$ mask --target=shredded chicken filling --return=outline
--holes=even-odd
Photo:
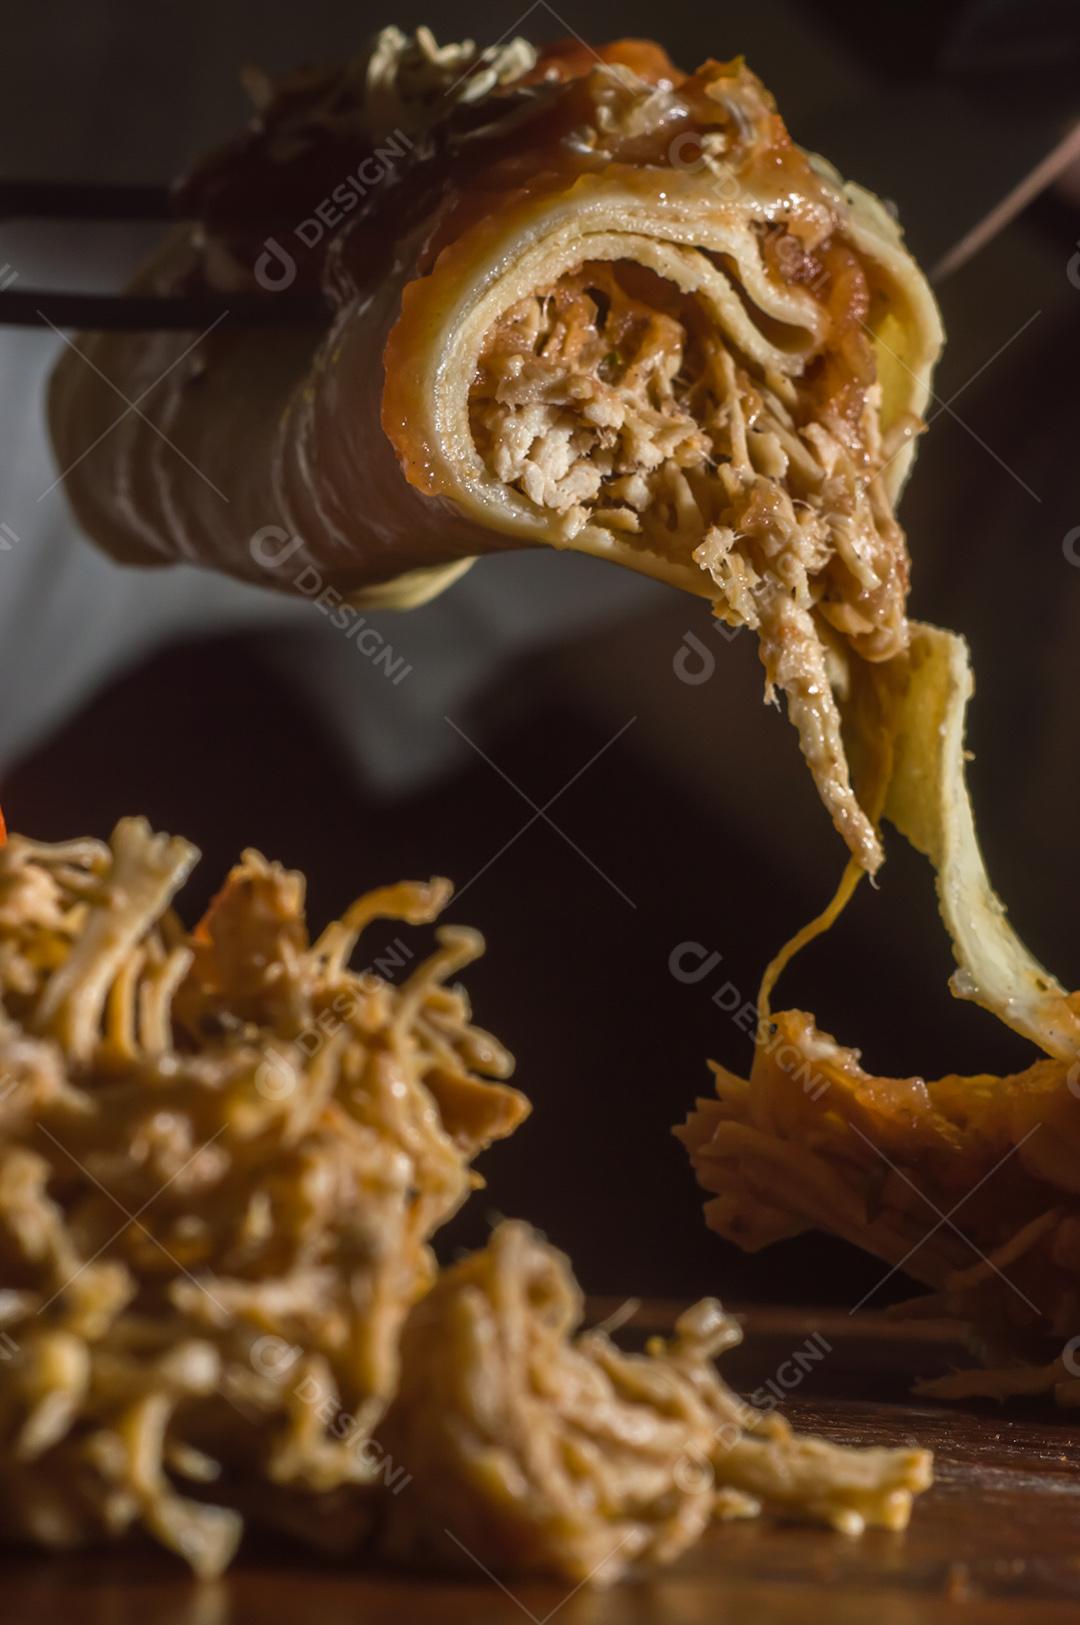
[[[414,1493],[392,1501],[386,1541],[400,1555],[432,1550],[450,1560],[503,1565],[510,1553],[515,1569],[563,1573],[569,1580],[608,1583],[636,1563],[669,1561],[698,1537],[712,1518],[746,1518],[770,1513],[818,1520],[854,1536],[871,1523],[898,1530],[907,1524],[914,1496],[931,1482],[930,1453],[919,1449],[846,1448],[793,1432],[785,1420],[741,1402],[717,1373],[712,1359],[741,1341],[741,1329],[716,1300],[703,1300],[680,1316],[671,1342],[654,1337],[644,1354],[625,1354],[602,1331],[575,1333],[583,1315],[581,1296],[566,1259],[519,1222],[502,1223],[486,1248],[448,1269],[410,1318],[403,1341],[402,1386],[382,1432],[391,1454],[413,1474]]]
[[[859,321],[869,299],[862,271],[850,251],[831,244],[807,267],[788,253],[779,259],[802,278],[814,271],[828,285],[827,300],[837,306],[832,348],[808,361],[799,380],[770,369],[765,377],[734,351],[698,302],[646,268],[627,262],[588,264],[512,307],[488,336],[470,399],[474,443],[490,473],[554,517],[567,542],[594,524],[628,547],[699,566],[712,579],[715,612],[724,622],[759,632],[769,695],[781,688],[824,800],[845,838],[872,869],[880,857],[876,837],[852,793],[828,671],[829,646],[840,639],[871,661],[887,660],[906,645],[907,550],[879,475],[890,452],[881,439],[872,349]],[[767,263],[792,238],[772,233],[761,238]]]

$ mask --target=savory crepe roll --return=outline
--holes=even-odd
[[[321,296],[326,315],[252,331],[223,320],[209,333],[87,334],[58,367],[50,394],[54,440],[77,516],[95,539],[125,562],[195,561],[283,589],[315,580],[356,603],[408,606],[437,593],[479,553],[540,544],[588,552],[709,599],[724,622],[757,631],[771,695],[780,689],[832,821],[865,869],[880,863],[878,840],[852,789],[833,690],[846,687],[850,659],[882,663],[906,649],[907,549],[893,509],[911,459],[942,334],[933,298],[887,209],[792,142],[766,89],[741,61],[709,61],[688,78],[653,44],[625,40],[595,53],[576,43],[538,53],[523,41],[482,52],[388,30],[355,62],[252,85],[258,110],[247,132],[196,168],[177,193],[185,217],[136,282],[143,293],[286,290]]]

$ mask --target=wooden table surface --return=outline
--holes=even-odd
[[[816,1330],[829,1349],[785,1404],[792,1421],[842,1442],[922,1443],[936,1452],[936,1485],[918,1501],[906,1534],[872,1531],[857,1541],[818,1529],[759,1522],[720,1526],[674,1567],[602,1592],[546,1581],[514,1581],[504,1590],[479,1572],[450,1579],[361,1572],[273,1544],[257,1546],[219,1583],[197,1586],[170,1560],[149,1549],[58,1558],[8,1553],[0,1586],[0,1606],[11,1625],[362,1625],[542,1625],[785,1625],[819,1620],[832,1625],[936,1625],[959,1621],[1027,1625],[1080,1620],[1080,1423],[1044,1407],[961,1407],[912,1402],[905,1393],[909,1373],[942,1371],[960,1357],[954,1328],[897,1324],[882,1316],[759,1310],[747,1316],[747,1342],[724,1360],[725,1375],[746,1392],[772,1374]],[[665,1324],[668,1310],[648,1304],[638,1323]]]

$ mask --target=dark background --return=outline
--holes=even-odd
[[[488,1184],[439,1241],[444,1255],[481,1240],[493,1213],[527,1215],[568,1251],[589,1290],[851,1303],[874,1285],[882,1268],[839,1245],[807,1238],[748,1261],[705,1231],[688,1163],[668,1129],[707,1086],[706,1055],[745,1070],[750,1043],[710,999],[729,980],[750,999],[767,958],[824,901],[843,858],[783,720],[760,707],[761,674],[752,637],[715,638],[705,608],[657,587],[633,619],[522,662],[465,721],[508,777],[541,806],[631,718],[638,718],[550,810],[579,851],[539,820],[477,876],[454,915],[484,930],[490,954],[467,974],[478,1017],[511,1045],[536,1112],[516,1138],[483,1159]],[[960,629],[972,640],[979,687],[970,725],[971,775],[991,874],[1030,944],[1071,987],[1080,980],[1076,919],[1080,782],[1076,768],[1080,576],[1064,540],[1080,520],[1080,416],[1075,395],[1080,292],[1067,273],[1080,231],[1080,212],[1065,185],[1046,196],[940,291],[950,343],[936,383],[939,416],[924,441],[902,512],[914,560],[913,613]],[[315,924],[370,884],[438,871],[469,882],[532,814],[526,800],[478,756],[393,804],[359,784],[332,731],[283,674],[282,632],[163,646],[10,768],[3,793],[11,823],[42,838],[106,832],[130,810],[192,837],[206,853],[186,906],[193,915],[240,849],[250,843],[308,873]],[[1076,4],[850,4],[845,0],[707,8],[687,0],[654,5],[560,2],[560,17],[591,40],[655,32],[682,65],[742,51],[774,91],[796,138],[899,204],[912,247],[928,267],[1048,150],[1079,111],[1080,17]],[[394,15],[350,0],[218,5],[166,3],[56,8],[63,36],[5,6],[6,91],[0,117],[9,174],[25,174],[21,140],[32,130],[35,173],[81,179],[67,92],[94,77],[93,126],[102,178],[158,181],[245,116],[235,68],[252,58],[272,70],[355,50],[371,27],[429,21],[441,39],[471,34],[489,44],[510,28],[540,41],[567,32],[546,6],[459,4]],[[884,1072],[1005,1070],[1028,1063],[1028,1047],[945,990],[950,964],[925,864],[892,836],[880,890],[865,885],[837,931],[802,959],[780,989]],[[716,649],[717,673],[701,687],[677,682],[672,662],[688,630]],[[704,982],[681,984],[667,970],[672,948],[691,939],[724,955]],[[896,1278],[875,1302],[907,1291]],[[19,704],[17,676],[0,703]]]

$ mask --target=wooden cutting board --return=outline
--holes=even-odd
[[[753,1625],[976,1625],[1038,1625],[1080,1620],[1080,1421],[1043,1406],[960,1407],[914,1402],[907,1395],[908,1378],[967,1363],[953,1326],[897,1323],[881,1315],[758,1309],[746,1314],[747,1342],[724,1359],[724,1374],[745,1393],[771,1378],[789,1391],[784,1408],[795,1423],[841,1442],[927,1445],[936,1455],[936,1485],[919,1500],[906,1534],[872,1531],[857,1541],[822,1530],[760,1522],[720,1526],[674,1567],[602,1592],[544,1580],[500,1584],[478,1570],[451,1578],[364,1573],[273,1542],[253,1546],[223,1581],[201,1586],[188,1580],[177,1563],[151,1549],[59,1558],[8,1553],[0,1582],[0,1604],[10,1625],[523,1625]],[[638,1330],[671,1324],[668,1305],[647,1304],[632,1320]],[[821,1359],[789,1363],[810,1338]],[[595,1319],[611,1306],[597,1304]]]

